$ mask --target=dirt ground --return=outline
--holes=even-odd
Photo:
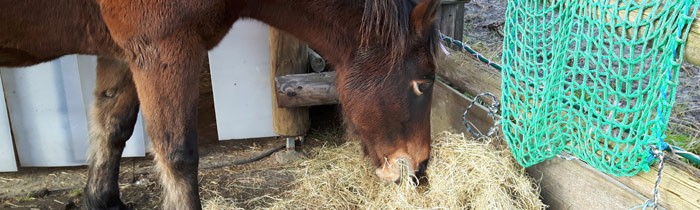
[[[205,207],[211,203],[235,203],[236,206],[247,209],[263,207],[273,198],[291,187],[290,184],[294,179],[290,170],[295,164],[279,164],[272,155],[259,161],[243,165],[231,165],[233,161],[248,159],[285,143],[281,138],[269,138],[223,141],[218,141],[214,111],[210,77],[209,72],[203,69],[201,78],[198,128],[199,126],[200,166],[199,176],[200,184],[200,196]],[[0,173],[0,209],[82,209],[84,196],[83,191],[87,177],[87,166],[74,167],[44,168],[20,168],[18,173]],[[123,201],[135,209],[158,209],[160,202],[160,189],[151,156],[141,158],[125,158],[121,162],[119,183]],[[342,142],[342,130],[339,121],[337,106],[318,106],[311,110],[312,128],[300,150],[302,154],[311,147],[327,144],[337,144]]]

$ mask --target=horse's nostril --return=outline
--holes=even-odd
[[[429,160],[430,159],[427,159],[418,164],[414,179],[413,180],[415,184],[417,184],[426,183],[428,178],[426,172],[427,167]]]
[[[417,167],[417,171],[416,175],[425,175],[425,171],[429,162],[429,158],[427,159],[426,159],[420,163],[419,163]]]

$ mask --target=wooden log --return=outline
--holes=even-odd
[[[279,107],[287,108],[320,105],[335,104],[339,103],[338,95],[335,86],[335,72],[324,72],[320,73],[296,74],[275,77],[277,102]]]
[[[312,71],[317,72],[321,72],[325,70],[326,62],[324,58],[322,57],[312,49],[309,48],[308,51],[309,61],[309,65]]]
[[[269,32],[270,48],[271,75],[270,80],[274,81],[275,77],[290,74],[301,73],[305,73],[308,62],[308,57],[307,46],[291,36],[270,26]],[[273,129],[276,134],[283,136],[300,136],[305,134],[310,128],[309,113],[308,108],[303,107],[297,108],[281,108],[279,107],[276,95],[277,90],[274,82],[271,82],[272,96]]]
[[[527,168],[528,173],[536,179],[541,180],[541,194],[546,204],[552,205],[552,209],[627,209],[643,204],[646,199],[652,198],[652,192],[658,171],[654,166],[649,172],[642,172],[632,177],[616,177],[601,172],[580,161],[565,161],[557,159],[551,159]],[[676,159],[668,158],[665,167],[659,190],[661,207],[669,209],[700,209],[700,171]],[[464,92],[476,93],[485,92],[500,93],[500,74],[488,74],[482,81],[478,76],[461,78],[467,80],[462,84],[483,84],[481,85],[461,85],[462,90],[455,93]],[[440,104],[433,99],[433,108],[431,116],[440,115],[440,112],[452,119],[433,119],[451,123],[449,127],[438,122],[432,121],[434,129],[462,127],[460,112],[454,110],[450,111],[440,110]],[[440,62],[438,71],[439,75],[447,71],[462,71],[462,75],[473,74],[479,69],[473,68],[457,68],[446,70],[442,68],[450,67]],[[458,94],[452,94],[453,98],[444,100],[463,101],[458,103],[467,103],[467,99]],[[454,62],[459,63],[459,59],[464,59],[464,56],[454,52],[451,56]],[[471,112],[482,112],[482,116],[487,111],[482,107],[474,107]],[[488,122],[474,124],[482,130],[487,128]],[[440,97],[439,89],[444,87],[436,85],[434,97]],[[480,117],[468,118],[473,121],[480,121]],[[489,71],[490,67],[483,67],[482,71]],[[471,63],[468,59],[463,61],[467,65]],[[487,79],[491,77],[499,78]]]

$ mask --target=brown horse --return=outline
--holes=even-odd
[[[0,0],[0,66],[25,66],[47,61],[69,54],[89,54],[98,56],[96,99],[91,110],[91,141],[89,175],[86,191],[87,209],[121,209],[126,208],[119,198],[118,178],[119,160],[126,141],[132,133],[138,109],[142,108],[153,144],[154,154],[164,190],[163,209],[200,209],[197,178],[198,158],[196,123],[198,91],[198,70],[206,58],[207,51],[217,45],[238,18],[254,18],[284,31],[306,42],[336,64],[338,90],[347,127],[362,139],[363,151],[376,167],[378,177],[387,181],[396,181],[399,177],[397,161],[403,158],[416,173],[422,171],[428,161],[430,150],[430,103],[436,65],[434,59],[438,38],[437,29],[432,25],[440,0],[319,0]]]

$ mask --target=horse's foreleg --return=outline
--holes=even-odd
[[[137,44],[129,45],[138,47],[129,50],[131,60],[130,64],[148,130],[152,140],[155,159],[160,175],[163,188],[163,209],[201,209],[198,191],[197,169],[199,161],[197,142],[197,104],[199,93],[198,81],[200,69],[204,61],[206,51],[195,36],[185,35],[186,31],[169,35],[159,40],[147,41],[136,40]]]
[[[90,113],[91,119],[90,136],[91,141],[89,155],[90,164],[86,191],[86,209],[122,209],[126,208],[119,198],[118,176],[119,172],[119,161],[126,142],[132,134],[137,116],[139,104],[131,73],[125,62],[107,58],[98,58],[95,96]]]

